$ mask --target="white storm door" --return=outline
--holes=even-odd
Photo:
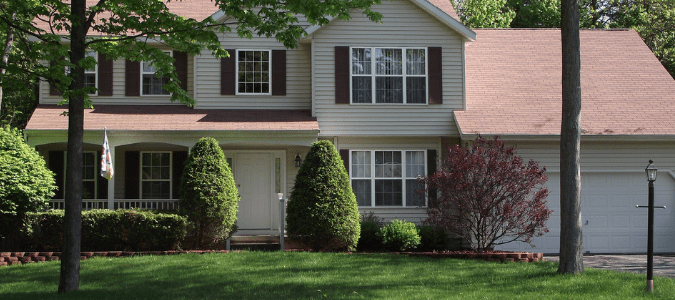
[[[239,205],[237,225],[239,229],[272,229],[272,217],[271,213],[272,197],[272,161],[270,153],[237,153],[235,157],[235,179],[241,198]]]

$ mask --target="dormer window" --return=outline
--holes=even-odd
[[[427,78],[427,48],[377,48],[351,47],[351,104],[370,103],[426,104],[428,83]]]

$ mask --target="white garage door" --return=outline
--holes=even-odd
[[[583,239],[584,253],[647,253],[647,208],[635,208],[635,205],[647,205],[648,185],[644,172],[634,173],[582,173],[582,209]],[[667,209],[655,209],[655,252],[675,252],[675,180],[666,172],[659,172],[655,187],[655,206],[667,206]],[[559,253],[560,226],[559,191],[559,173],[549,173],[549,181],[548,186],[551,193],[548,198],[550,208],[554,210],[548,222],[549,233],[532,240],[535,248],[523,243],[512,243],[496,247],[502,250],[516,251],[521,250],[548,253]]]

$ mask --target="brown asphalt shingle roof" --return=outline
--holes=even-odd
[[[319,127],[316,118],[311,116],[310,111],[300,110],[231,110],[191,109],[181,105],[95,105],[95,109],[86,109],[84,119],[84,130],[101,130],[104,126],[109,130],[185,131],[206,131],[210,130],[227,131],[318,131]],[[67,108],[66,106],[48,105],[40,105],[36,109],[27,125],[25,130],[68,130],[68,118],[61,115]]]
[[[456,111],[455,115],[462,134],[559,135],[561,118],[561,46],[559,30],[514,30],[476,29],[477,39],[466,48],[466,111]],[[581,30],[581,78],[582,100],[581,128],[584,135],[675,135],[675,82],[634,30]]]
[[[450,16],[458,20],[460,19],[455,10],[450,0],[427,0],[431,3],[443,11]]]

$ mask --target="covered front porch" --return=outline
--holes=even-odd
[[[163,130],[152,126],[155,107],[132,114],[114,113],[103,107],[86,112],[83,154],[83,209],[145,209],[175,211],[179,209],[180,179],[190,149],[201,137],[208,136],[218,140],[232,170],[241,198],[238,212],[237,235],[278,235],[280,217],[279,194],[289,195],[298,169],[295,165],[296,157],[304,158],[311,144],[318,139],[318,125],[309,113],[294,111],[276,113],[277,117],[266,118],[267,113],[233,112],[233,122],[217,121],[230,116],[221,110],[213,112],[207,110],[189,126],[180,124],[200,111],[178,107],[166,109],[176,114],[166,118],[168,123]],[[55,129],[39,128],[37,121],[41,115],[63,110],[39,107],[25,132],[27,142],[41,153],[56,176],[57,185],[59,189],[50,204],[52,208],[64,209],[63,191],[65,184],[65,158],[67,131],[64,123]],[[115,173],[111,181],[99,176],[101,146],[103,138],[103,126],[107,127],[107,134]],[[248,119],[260,120],[260,122],[234,121],[243,114],[249,113]],[[201,128],[214,126],[214,122],[222,124],[222,130]],[[111,114],[119,116],[114,122],[106,120]],[[57,115],[51,117],[66,119]]]

